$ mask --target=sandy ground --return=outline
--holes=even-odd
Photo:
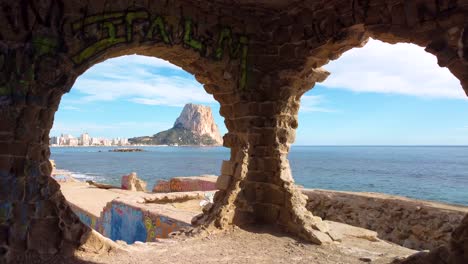
[[[252,227],[247,230],[236,228],[215,233],[204,232],[195,236],[189,237],[181,235],[171,239],[162,239],[158,242],[146,243],[138,242],[132,245],[128,245],[123,242],[117,242],[122,248],[103,255],[96,255],[86,252],[77,252],[77,258],[67,259],[57,256],[43,263],[78,263],[82,264],[105,263],[113,264],[176,263],[303,263],[325,264],[340,263],[346,264],[361,263],[391,263],[394,259],[404,257],[415,253],[415,251],[378,239],[376,232],[339,223],[326,221],[341,241],[328,245],[319,246],[296,240],[269,227],[262,226]],[[161,195],[130,192],[116,189],[108,190],[99,189],[89,186],[85,183],[61,183],[62,191],[66,198],[98,215],[106,203],[114,199],[118,200],[122,199],[129,203],[133,203],[145,197],[153,198]],[[189,215],[195,213],[190,209],[200,207],[196,204],[187,203],[173,204],[165,209],[176,215],[185,210]],[[154,210],[162,210],[158,204],[142,205],[143,206],[155,207]],[[32,260],[28,260],[23,263],[37,263]]]
[[[152,243],[138,243],[128,246],[124,246],[124,250],[112,252],[108,255],[101,256],[80,254],[81,263],[104,263],[121,264],[168,263],[304,263],[325,264],[340,263],[344,264],[363,263],[390,263],[394,260],[414,253],[415,251],[380,240],[366,238],[361,228],[344,235],[341,243],[319,246],[298,241],[281,233],[272,233],[268,227],[257,227],[249,231],[238,228],[213,234],[206,234],[188,238],[184,236]],[[364,236],[356,237],[359,233]]]

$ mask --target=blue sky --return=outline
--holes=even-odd
[[[434,56],[425,52],[423,48],[408,44],[391,45],[371,39],[365,47],[349,51],[336,60],[323,67],[332,73],[325,82],[318,84],[303,96],[299,116],[299,125],[295,144],[300,145],[468,145],[468,101],[457,79],[445,68],[440,68]],[[222,134],[226,132],[223,119],[219,114],[219,105],[190,74],[174,65],[159,59],[134,55],[111,59],[94,66],[78,78],[70,93],[64,95],[55,119],[51,135],[69,133],[77,136],[85,131],[96,137],[129,137],[151,135],[171,127],[185,103],[192,102],[211,106],[217,123]]]

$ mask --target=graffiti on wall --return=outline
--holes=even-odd
[[[14,97],[24,97],[31,88],[33,84],[43,85],[49,87],[57,86],[66,82],[67,76],[64,71],[59,70],[60,59],[56,54],[60,51],[61,41],[53,37],[33,36],[29,44],[24,46],[24,48],[19,50],[10,48],[0,43],[0,105],[6,104]],[[50,67],[57,69],[54,71],[50,71]],[[31,95],[30,99],[35,99]]]
[[[82,19],[71,24],[71,29],[74,34],[83,33],[94,30],[94,38],[87,46],[72,57],[73,62],[77,65],[80,65],[104,51],[119,44],[138,42],[139,43],[163,43],[168,46],[181,43],[183,47],[197,51],[201,56],[215,60],[221,60],[226,55],[233,59],[240,59],[240,69],[239,87],[244,89],[247,79],[247,68],[248,38],[243,35],[234,34],[230,27],[222,27],[216,39],[201,38],[197,39],[195,35],[196,23],[188,18],[180,19],[179,23],[182,29],[182,34],[175,34],[173,28],[168,24],[163,16],[159,15],[152,15],[144,9],[139,11],[114,12],[96,15],[87,16]]]
[[[154,242],[158,238],[167,238],[170,233],[189,225],[187,223],[181,222],[166,216],[153,213],[122,203],[113,201],[106,206],[100,216],[100,218],[74,205],[70,206],[74,212],[84,224],[94,229],[103,235],[113,240],[122,240],[130,244],[137,241],[148,242]],[[0,221],[2,216],[2,209],[0,206]]]
[[[4,18],[7,25],[0,33],[0,39],[3,40],[12,32],[25,35],[27,40],[22,45],[8,46],[6,42],[0,42],[0,106],[10,104],[13,98],[24,98],[31,88],[33,84],[37,83],[41,85],[52,86],[63,83],[64,76],[60,70],[50,71],[49,67],[56,69],[60,65],[58,56],[56,56],[62,45],[62,27],[64,12],[64,4],[62,0],[46,0],[42,1],[22,0],[11,3],[2,3],[0,11]],[[30,94],[27,97],[34,101],[40,102],[42,99]]]
[[[71,205],[70,207],[73,211],[83,223],[92,228],[98,231],[99,229],[99,219],[95,216],[83,210],[78,207]]]

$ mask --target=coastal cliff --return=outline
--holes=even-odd
[[[195,134],[203,136],[204,135],[211,137],[217,144],[222,144],[222,139],[218,127],[214,121],[211,109],[209,106],[198,105],[189,103],[185,105],[183,110],[180,115],[176,120],[173,127],[180,127],[191,131]]]
[[[162,145],[222,145],[222,139],[218,127],[214,121],[211,109],[209,106],[198,105],[189,103],[185,105],[180,115],[176,120],[173,127],[168,130],[162,131],[152,136],[147,136],[132,138],[128,141],[133,144]]]

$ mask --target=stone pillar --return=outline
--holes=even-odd
[[[8,68],[3,67],[0,77],[0,198],[0,263],[30,263],[38,261],[38,257],[44,259],[49,259],[59,254],[70,254],[90,237],[91,232],[71,210],[60,191],[60,185],[50,177],[52,169],[49,159],[49,132],[52,126],[54,114],[57,109],[64,87],[70,87],[69,83],[73,81],[73,77],[65,78],[57,68],[47,65],[47,71],[38,75],[41,66],[50,62],[48,57],[37,56],[37,49],[32,50],[27,46],[23,48],[2,50],[2,63],[8,64]],[[62,63],[63,71],[67,71],[66,64]]]
[[[225,123],[229,131],[224,137],[224,146],[231,148],[231,160],[223,162],[220,176],[217,183],[219,190],[215,196],[215,206],[196,223],[212,224],[221,228],[230,224],[243,225],[259,223],[276,225],[282,227],[285,231],[317,244],[331,242],[326,224],[318,217],[313,216],[305,207],[306,203],[306,198],[294,184],[289,164],[287,157],[290,145],[295,140],[295,130],[298,125],[297,116],[300,104],[299,99],[302,92],[312,87],[314,78],[310,78],[305,81],[300,89],[292,89],[288,86],[283,88],[269,87],[262,92],[254,91],[240,91],[222,94],[214,94],[215,98],[221,103],[221,113],[225,118]],[[321,79],[324,74],[320,72]]]

